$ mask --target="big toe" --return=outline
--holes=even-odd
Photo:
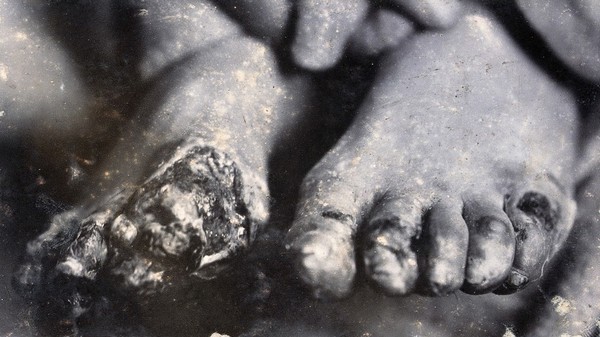
[[[307,226],[315,228],[303,233],[292,239],[292,235],[288,237],[290,243],[288,247],[292,253],[296,269],[303,282],[310,288],[314,296],[321,299],[342,297],[350,292],[356,271],[354,259],[354,250],[351,235],[344,234],[329,228],[338,226],[337,220],[322,216],[303,220],[313,222]]]
[[[356,270],[354,242],[360,207],[363,201],[357,194],[355,187],[345,183],[346,179],[328,176],[324,174],[317,173],[308,176],[305,180],[299,209],[297,213],[296,220],[290,229],[286,238],[286,246],[296,268],[298,275],[303,282],[312,292],[314,296],[321,299],[340,298],[349,294],[352,289]]]

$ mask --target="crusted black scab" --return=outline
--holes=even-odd
[[[23,265],[15,272],[13,283],[22,295],[37,301],[57,314],[51,319],[55,323],[61,320],[73,321],[87,311],[92,300],[99,298],[97,292],[108,284],[95,282],[99,276],[109,284],[110,292],[141,303],[155,294],[184,288],[198,280],[198,272],[205,280],[216,276],[233,263],[233,259],[251,243],[251,229],[259,227],[246,204],[244,184],[238,165],[226,155],[213,148],[193,143],[175,153],[175,157],[132,194],[122,193],[108,204],[101,205],[105,211],[99,211],[86,218],[81,210],[63,213],[54,217],[48,230],[30,243]],[[206,263],[206,256],[210,256],[210,263]]]
[[[354,224],[354,217],[350,215],[337,210],[324,210],[321,215],[325,218],[329,218],[342,222],[350,224]]]
[[[554,209],[546,196],[536,192],[527,192],[522,197],[517,204],[517,208],[527,214],[535,218],[542,223],[545,230],[550,231],[554,229],[560,217],[560,210]]]
[[[165,278],[169,275],[189,275],[199,270],[205,256],[223,253],[224,261],[216,261],[217,264],[222,264],[234,256],[250,244],[252,223],[247,206],[242,197],[243,182],[241,178],[241,173],[235,162],[226,155],[206,146],[195,146],[188,150],[185,156],[175,161],[162,173],[149,180],[128,201],[121,212],[136,226],[139,233],[129,248],[134,250],[137,255],[144,258],[140,262],[149,260],[153,261],[153,270],[163,270]],[[221,269],[202,266],[203,274]],[[179,218],[183,209],[185,219]],[[174,202],[180,211],[174,210]],[[125,258],[130,254],[125,254],[121,257]]]

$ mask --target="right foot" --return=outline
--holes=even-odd
[[[266,46],[240,35],[232,23],[224,24],[224,15],[218,16],[210,5],[184,7],[180,3],[135,2],[142,7],[133,12],[140,24],[138,33],[141,57],[136,64],[140,73],[147,81],[147,87],[132,119],[124,122],[128,127],[117,138],[111,152],[101,153],[97,166],[87,179],[79,208],[55,217],[46,232],[29,244],[24,264],[17,270],[14,280],[18,289],[42,303],[52,303],[53,322],[74,327],[78,318],[92,306],[98,282],[106,284],[137,304],[186,287],[222,275],[220,271],[245,250],[267,219],[269,206],[266,187],[268,159],[275,142],[303,117],[306,82],[299,76],[280,75],[274,56]],[[224,36],[213,36],[213,31],[220,31]]]
[[[578,116],[572,97],[552,81],[516,47],[498,24],[485,12],[474,9],[454,28],[444,33],[428,33],[421,35],[384,60],[380,74],[353,124],[340,141],[306,177],[296,219],[288,235],[287,242],[300,277],[317,297],[341,297],[350,293],[358,269],[378,288],[389,294],[400,295],[418,290],[435,295],[444,295],[459,289],[472,294],[491,292],[508,293],[516,291],[540,277],[545,265],[564,239],[570,228],[574,211],[572,169]]]

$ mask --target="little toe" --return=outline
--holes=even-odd
[[[508,216],[502,210],[501,197],[491,198],[480,196],[474,196],[464,201],[463,215],[469,231],[469,240],[464,283],[462,287],[463,291],[470,294],[480,294],[492,291],[501,285],[508,276],[512,266],[515,252],[515,234]],[[495,203],[494,200],[501,200]]]
[[[467,256],[467,251],[469,234],[467,226],[462,216],[462,202],[458,200],[454,202],[443,201],[433,206],[424,219],[422,235],[420,241],[423,252],[419,257],[420,268],[422,273],[421,282],[424,292],[429,295],[440,296],[447,295],[459,289],[463,285]]]
[[[570,225],[570,204],[567,199],[547,189],[531,188],[524,188],[508,196],[505,201],[505,211],[508,215],[513,225],[516,236],[516,242],[515,257],[510,275],[500,288],[495,293],[506,294],[513,293],[523,288],[532,280],[539,279],[542,275],[544,266],[562,243],[563,232],[567,232]],[[557,202],[560,198],[563,203]]]
[[[366,16],[368,9],[368,2],[364,0],[323,1],[307,0],[300,0],[297,5],[298,19],[295,39],[292,46],[292,53],[295,60],[301,66],[311,70],[324,70],[333,66],[340,58],[344,50],[347,41]]]
[[[372,280],[376,286],[388,295],[406,295],[414,290],[418,277],[418,268],[417,257],[412,244],[414,239],[418,236],[420,229],[421,208],[412,202],[400,199],[385,200],[376,207],[371,218],[366,226],[363,247],[363,256],[366,274]]]
[[[354,240],[362,198],[355,194],[355,189],[337,178],[313,179],[309,175],[304,184],[303,197],[294,223],[291,227],[286,238],[286,246],[298,274],[303,283],[311,290],[314,297],[322,299],[335,298],[340,298],[349,294],[352,288],[356,271]]]

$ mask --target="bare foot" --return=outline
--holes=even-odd
[[[93,304],[98,288],[96,284],[102,282],[141,307],[148,299],[217,277],[249,246],[268,218],[269,203],[266,182],[268,156],[278,138],[301,119],[306,83],[301,77],[280,75],[274,56],[265,45],[241,35],[236,27],[207,2],[188,7],[173,3],[150,3],[126,12],[134,16],[139,25],[134,27],[139,48],[135,64],[145,85],[143,95],[125,129],[112,149],[102,154],[80,197],[77,209],[55,216],[46,232],[28,244],[25,260],[15,273],[14,283],[23,294],[47,305],[55,322],[67,329],[75,329],[76,322]]]
[[[472,294],[491,292],[511,293],[540,278],[547,262],[563,241],[571,226],[574,212],[572,167],[578,121],[574,101],[566,90],[555,84],[515,46],[503,30],[486,12],[475,8],[454,28],[444,33],[424,33],[384,60],[379,76],[353,124],[340,141],[306,177],[296,219],[287,237],[287,245],[294,258],[299,275],[318,298],[341,297],[350,293],[358,269],[377,287],[389,294],[400,295],[418,290],[435,295],[447,294],[459,289]]]

